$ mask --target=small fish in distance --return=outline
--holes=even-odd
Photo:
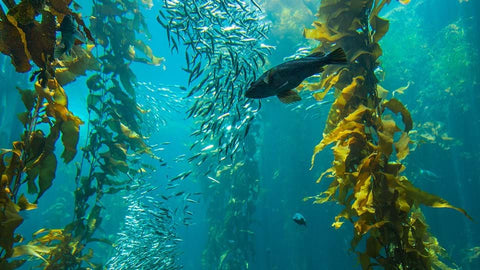
[[[285,62],[272,68],[264,73],[254,82],[250,86],[244,95],[248,98],[263,98],[276,95],[282,103],[292,103],[301,100],[300,96],[293,90],[295,87],[299,86],[302,81],[313,75],[323,71],[323,66],[331,64],[343,64],[347,63],[346,56],[342,48],[339,48],[326,55],[322,52],[315,52],[303,58]]]
[[[300,225],[302,225],[306,226],[306,220],[304,216],[303,215],[299,213],[295,213],[293,217],[292,218],[294,222]]]

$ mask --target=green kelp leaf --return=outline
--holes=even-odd
[[[122,85],[126,91],[128,93],[133,97],[135,97],[135,91],[133,86],[136,82],[136,77],[132,70],[130,69],[129,64],[124,64],[116,70],[119,73],[120,77],[120,81]]]
[[[61,127],[62,137],[62,141],[65,148],[63,153],[61,157],[63,158],[65,163],[68,163],[73,160],[77,152],[77,145],[79,138],[79,128],[76,122],[74,121],[67,121],[62,123]]]
[[[24,90],[21,89],[17,87],[17,89],[21,96],[21,98],[28,112],[32,111],[33,107],[34,108],[36,93],[33,91],[28,89]]]
[[[0,245],[6,252],[6,256],[10,257],[12,253],[12,247],[14,242],[14,233],[17,227],[23,222],[23,218],[18,214],[18,206],[13,203],[8,197],[5,197],[6,202],[1,204],[3,209],[3,213],[0,217]]]
[[[101,89],[105,86],[104,85],[102,82],[102,78],[100,75],[96,74],[94,75],[93,75],[89,78],[88,79],[86,83],[88,88],[93,91],[96,91]]]
[[[30,112],[25,112],[21,113],[18,113],[17,116],[18,120],[22,123],[25,128],[26,128],[27,125],[30,121]]]
[[[41,160],[39,164],[39,187],[40,191],[39,192],[36,201],[43,195],[43,193],[51,187],[54,177],[55,179],[55,174],[57,165],[57,161],[56,156],[52,153],[50,153]]]
[[[0,269],[5,270],[13,270],[18,269],[28,260],[20,260],[10,261],[2,260],[4,261],[0,261]]]
[[[87,224],[89,233],[90,232],[94,232],[96,228],[100,225],[101,219],[100,214],[102,207],[102,206],[96,204],[91,211],[88,217]]]
[[[111,151],[106,151],[108,152],[100,153],[100,156],[103,158],[104,164],[101,165],[101,167],[107,174],[116,175],[117,175],[117,171],[122,171],[120,172],[127,173],[129,169],[128,165],[125,161],[121,160],[117,160],[113,158],[111,153],[109,152]]]
[[[26,171],[27,175],[26,179],[27,183],[28,191],[29,194],[33,194],[38,193],[38,188],[35,182],[35,180],[38,176],[39,172],[39,168],[38,166],[34,166],[36,167],[31,168]]]
[[[374,43],[376,43],[388,32],[389,28],[389,21],[385,19],[381,18],[377,15],[375,15],[370,18],[370,22],[371,26],[374,31],[373,40]]]
[[[229,253],[230,250],[226,250],[220,257],[219,262],[218,269],[222,269],[222,266],[225,259]]]

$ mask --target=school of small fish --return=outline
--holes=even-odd
[[[189,221],[193,213],[188,210],[190,205],[198,203],[198,200],[194,198],[198,193],[193,194],[182,191],[175,191],[169,195],[160,195],[157,191],[158,187],[154,187],[143,182],[132,186],[133,191],[123,198],[128,206],[123,227],[118,234],[118,238],[115,244],[115,255],[106,263],[108,269],[147,269],[174,270],[183,268],[179,260],[181,253],[177,245],[184,241],[177,235],[176,228],[183,222],[184,225],[189,225]],[[168,200],[177,200],[171,204]],[[173,207],[173,205],[178,205],[182,207]]]
[[[219,159],[210,163],[213,165],[228,159],[233,160],[234,155],[243,149],[243,138],[248,134],[254,118],[261,106],[261,102],[251,99],[245,98],[244,94],[251,82],[255,80],[256,74],[266,62],[267,57],[275,47],[264,44],[270,29],[270,23],[266,21],[259,5],[253,0],[249,1],[239,0],[188,0],[184,1],[174,0],[165,0],[157,20],[165,29],[172,52],[181,50],[180,44],[185,47],[185,55],[186,65],[184,69],[189,75],[187,92],[186,97],[194,99],[193,104],[187,112],[187,118],[194,117],[199,127],[191,134],[195,139],[190,149],[196,153],[187,159],[192,165],[199,166],[205,162],[210,156]],[[216,169],[212,167],[204,173],[207,175]]]

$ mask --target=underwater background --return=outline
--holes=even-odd
[[[23,1],[2,1],[0,56],[0,139],[2,175],[0,269],[420,269],[480,269],[479,185],[480,121],[479,50],[480,2],[473,0],[414,0],[410,1],[328,0],[221,0],[153,1],[149,0]],[[307,56],[314,50],[330,51],[337,46],[343,47],[352,66],[348,71],[362,74],[343,77],[341,66],[326,67],[322,76],[312,76],[296,89],[303,100],[285,105],[276,96],[258,100],[244,97],[244,92],[263,72],[286,61]],[[339,162],[345,137],[337,136],[311,159],[318,143],[358,110],[351,96],[343,95],[355,81],[376,87],[357,102],[371,108],[372,119],[362,118],[365,128],[348,138],[364,135],[367,141],[358,152],[351,149]],[[360,176],[372,149],[383,154],[378,166],[370,167],[372,185],[362,186],[350,180]],[[393,175],[398,183],[387,187],[388,196],[363,194],[365,188],[376,194],[378,175]],[[367,34],[370,45],[357,50],[351,36]],[[324,195],[337,179],[343,179],[346,191]],[[67,47],[67,38],[73,39],[72,52],[57,55],[57,48]],[[74,29],[66,30],[61,21],[73,13]],[[355,24],[357,15],[359,26],[342,33],[343,21]],[[391,109],[386,100],[400,100],[402,109]],[[391,137],[389,154],[384,152],[383,136]],[[299,212],[307,222],[300,225],[291,218]],[[388,120],[399,123],[388,136]],[[12,48],[24,43],[26,54]],[[394,144],[409,136],[407,145]],[[401,232],[391,240],[389,230]],[[395,113],[381,116],[386,107]],[[399,170],[392,174],[387,163]],[[339,107],[341,97],[347,105]]]

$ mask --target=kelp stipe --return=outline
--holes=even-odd
[[[380,266],[386,269],[429,269],[433,268],[450,269],[438,258],[445,256],[445,251],[439,245],[435,237],[431,236],[424,218],[418,207],[421,204],[433,207],[448,207],[459,211],[470,218],[464,210],[453,206],[441,198],[415,188],[401,172],[406,169],[401,162],[409,153],[409,132],[414,126],[409,112],[401,102],[393,98],[389,100],[385,99],[388,93],[378,85],[374,70],[378,65],[378,57],[383,53],[378,42],[388,31],[389,21],[379,17],[379,12],[391,1],[356,0],[350,1],[329,0],[322,1],[318,14],[319,20],[314,23],[314,29],[306,29],[304,33],[305,37],[318,40],[322,44],[315,50],[328,51],[341,46],[347,53],[350,63],[347,67],[328,67],[318,84],[305,86],[311,90],[325,88],[324,92],[314,95],[320,101],[330,89],[336,88],[336,99],[331,108],[328,117],[322,141],[315,147],[312,159],[312,167],[317,153],[333,143],[334,164],[320,176],[317,183],[325,177],[333,179],[327,190],[316,196],[305,198],[306,200],[313,199],[315,204],[334,201],[346,207],[335,217],[334,228],[340,228],[346,219],[354,224],[354,236],[351,242],[351,249],[355,249],[360,240],[366,236],[366,247],[364,251],[357,251],[359,261],[363,269],[371,269],[375,266]],[[395,121],[397,113],[401,118],[402,125]]]

